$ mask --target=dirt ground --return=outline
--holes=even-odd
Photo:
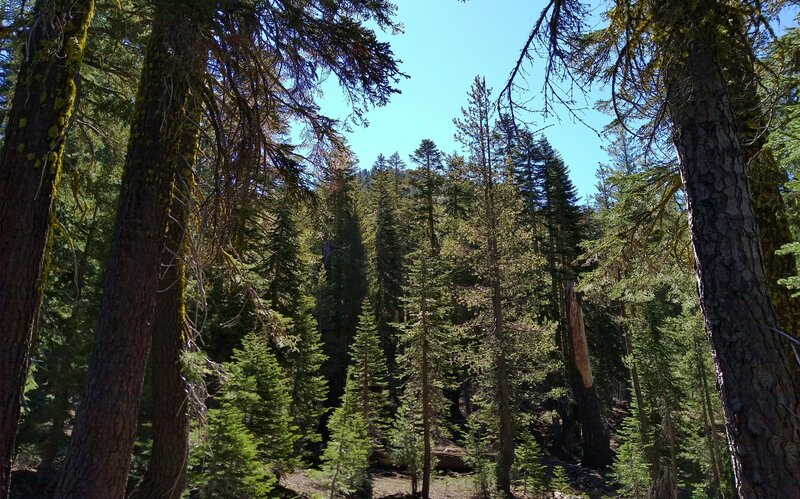
[[[445,475],[434,475],[431,482],[431,499],[464,499],[478,497],[470,475],[453,473]],[[369,474],[372,488],[371,498],[389,498],[398,499],[410,496],[411,486],[410,479],[405,475],[389,471],[374,471]],[[327,491],[324,485],[311,473],[305,470],[298,470],[283,477],[280,484],[286,488],[293,491],[301,498],[327,498]]]
[[[478,493],[471,474],[467,473],[434,474],[431,483],[431,499],[478,499],[484,497]],[[396,472],[384,470],[378,470],[370,473],[371,495],[365,497],[377,499],[401,499],[410,498],[411,484],[408,476]],[[313,471],[297,470],[292,473],[284,476],[281,480],[281,486],[296,494],[296,498],[327,499],[328,493],[324,483],[315,477]],[[568,494],[556,493],[537,497],[564,499],[578,498],[582,496]],[[532,494],[525,497],[519,489],[514,496],[518,498],[533,498]],[[601,495],[587,494],[581,497],[602,497]]]

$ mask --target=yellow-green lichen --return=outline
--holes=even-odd
[[[18,126],[19,129],[22,129],[26,127],[28,123],[28,120],[24,117],[19,119]]]
[[[58,111],[67,106],[68,100],[60,96],[57,96],[54,101],[53,108],[53,110]]]

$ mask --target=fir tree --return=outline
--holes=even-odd
[[[643,437],[638,419],[634,417],[626,417],[623,421],[619,436],[621,443],[617,449],[613,464],[611,468],[611,475],[622,487],[622,493],[626,495],[637,499],[646,496],[650,481],[650,466],[645,451]]]
[[[322,337],[324,351],[328,358],[324,367],[329,387],[328,401],[331,406],[343,393],[348,358],[347,353],[357,327],[361,304],[367,292],[366,273],[366,258],[362,239],[360,218],[356,206],[356,189],[355,164],[348,152],[340,152],[333,153],[329,159],[330,163],[324,172],[321,190],[326,211],[322,224],[323,238],[321,251],[325,279],[318,290],[316,315]]]
[[[393,172],[395,185],[395,194],[402,197],[406,197],[408,194],[401,181],[406,169],[406,164],[403,160],[398,152],[394,152],[387,160],[386,164],[389,171]]]
[[[190,480],[193,486],[197,488],[200,497],[209,499],[220,497],[243,499],[258,497],[266,497],[273,489],[277,481],[264,464],[259,456],[257,440],[243,424],[244,415],[232,405],[226,405],[221,408],[209,410],[205,441],[194,459]]]
[[[569,480],[564,467],[560,465],[554,467],[549,484],[549,489],[555,492],[559,492],[564,493],[569,492],[570,488]]]
[[[512,468],[514,457],[513,424],[511,410],[511,393],[507,355],[508,342],[506,336],[502,295],[503,279],[500,264],[498,220],[500,209],[497,203],[497,184],[501,176],[497,166],[497,159],[493,154],[492,115],[491,94],[485,83],[485,78],[476,77],[469,91],[468,108],[462,108],[462,118],[454,120],[457,130],[456,138],[468,148],[470,171],[480,191],[481,226],[485,235],[483,265],[484,278],[491,305],[491,317],[487,344],[491,350],[493,378],[492,384],[495,388],[494,399],[496,403],[498,447],[496,458],[497,489],[502,494],[510,494]]]
[[[542,452],[536,439],[531,434],[524,434],[516,448],[515,470],[519,481],[523,484],[523,495],[526,496],[529,489],[535,493],[545,490],[545,480],[544,467],[541,463],[542,456]]]
[[[423,436],[422,495],[427,498],[430,490],[430,478],[432,467],[433,432],[441,434],[443,429],[442,424],[448,405],[444,390],[448,383],[448,365],[452,344],[449,322],[449,311],[445,282],[446,273],[436,252],[436,248],[430,245],[435,241],[424,239],[420,248],[410,255],[411,263],[405,302],[408,317],[401,336],[403,351],[400,362],[404,372],[404,389],[403,398],[406,404],[418,409]]]
[[[404,397],[398,410],[389,433],[390,455],[394,464],[404,469],[411,479],[411,496],[416,498],[419,490],[419,482],[422,477],[425,458],[425,451],[423,425],[419,401],[410,397]]]
[[[375,220],[374,253],[375,294],[376,320],[379,337],[391,372],[395,372],[395,361],[397,337],[396,323],[400,321],[403,313],[401,303],[403,276],[403,249],[401,239],[401,230],[398,219],[398,200],[393,187],[394,175],[380,156],[374,167],[373,180],[371,186],[372,202]]]
[[[355,411],[359,412],[366,426],[367,433],[376,445],[383,436],[386,424],[386,410],[388,403],[386,360],[379,339],[375,322],[369,302],[365,300],[363,307],[365,311],[360,315],[358,327],[349,353],[350,363],[347,373],[347,382],[345,388],[345,398],[350,411]]]
[[[256,440],[260,459],[267,464],[274,475],[278,476],[294,467],[296,463],[294,444],[297,437],[289,411],[291,401],[285,377],[267,341],[255,334],[249,334],[244,340],[242,349],[234,350],[234,361],[226,366],[228,373],[225,395],[230,404],[237,408],[244,417],[244,423]]]
[[[287,195],[277,197],[273,211],[273,221],[266,233],[264,242],[266,257],[263,263],[255,268],[267,279],[267,294],[271,309],[288,319],[285,345],[277,350],[278,358],[286,374],[291,401],[289,409],[293,425],[299,435],[295,445],[298,451],[311,451],[310,446],[319,442],[321,438],[317,428],[324,411],[323,405],[327,394],[327,382],[320,372],[326,358],[323,352],[317,323],[313,316],[314,300],[308,295],[309,255],[303,244],[300,224],[296,214],[298,208]]]
[[[341,406],[335,409],[328,423],[330,438],[322,456],[323,465],[322,470],[324,475],[330,480],[329,490],[331,499],[338,493],[350,494],[362,490],[366,487],[367,474],[369,459],[374,443],[373,439],[369,436],[367,423],[358,407],[358,401],[353,399],[353,393],[345,392]],[[346,384],[350,385],[351,381],[349,376]]]
[[[415,190],[416,204],[418,213],[417,218],[425,224],[425,236],[434,252],[439,252],[439,240],[436,229],[436,203],[442,183],[439,172],[443,167],[443,156],[434,142],[429,139],[423,139],[418,147],[410,157],[411,161],[419,167],[413,172],[412,185]]]

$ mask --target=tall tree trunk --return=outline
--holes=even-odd
[[[5,130],[5,138],[0,155],[0,499],[9,495],[11,465],[22,394],[27,373],[34,326],[40,302],[44,280],[55,193],[58,185],[66,136],[77,91],[76,83],[84,52],[88,28],[94,9],[94,0],[52,0],[37,2]]]
[[[644,411],[644,401],[641,388],[636,361],[633,355],[633,349],[630,338],[628,327],[623,325],[622,332],[626,356],[628,356],[631,364],[629,369],[634,390],[634,395],[637,405],[637,416],[639,421],[641,434],[646,434],[648,430],[648,423]],[[620,313],[623,319],[627,317],[625,304],[620,304]]]
[[[490,278],[492,310],[492,322],[491,331],[493,338],[494,359],[496,380],[496,397],[498,405],[499,433],[499,446],[496,459],[496,469],[497,489],[501,494],[510,495],[511,485],[511,470],[514,458],[514,449],[513,430],[511,418],[511,407],[510,384],[506,360],[504,330],[504,322],[501,289],[501,275],[499,265],[499,256],[497,240],[497,227],[494,200],[491,166],[489,166],[489,179],[485,188],[485,200],[488,220],[487,229],[487,258],[490,271]]]
[[[186,349],[188,328],[185,320],[184,295],[186,286],[185,263],[188,248],[187,233],[193,186],[191,169],[193,165],[198,144],[198,135],[195,128],[185,134],[182,158],[187,161],[174,187],[166,238],[161,260],[164,271],[156,300],[155,318],[152,330],[152,350],[153,417],[152,421],[153,439],[151,456],[145,476],[130,497],[134,499],[180,499],[185,486],[189,448],[189,412],[188,385],[181,371],[181,355]]]
[[[677,485],[675,480],[675,476],[669,466],[662,466],[658,474],[648,490],[648,499],[677,499]]]
[[[756,58],[746,33],[741,13],[734,12],[728,17],[733,24],[730,30],[730,47],[722,53],[724,74],[728,83],[728,90],[735,118],[744,161],[750,177],[755,217],[759,227],[768,289],[781,328],[794,337],[800,339],[800,298],[793,297],[790,289],[779,284],[778,280],[796,275],[797,269],[794,255],[777,255],[776,251],[784,245],[794,241],[789,224],[786,207],[780,189],[788,180],[771,150],[765,147],[768,138],[766,117],[758,90],[758,79],[755,68]],[[786,350],[791,353],[791,347],[787,341]],[[800,368],[794,373],[800,376]]]
[[[790,361],[783,349],[781,339],[770,330],[778,322],[771,305],[751,193],[730,101],[718,58],[716,23],[710,21],[716,2],[708,0],[688,4],[678,0],[669,0],[657,13],[654,27],[660,47],[666,58],[664,70],[667,87],[667,104],[673,126],[673,140],[677,150],[686,194],[701,306],[713,350],[719,389],[723,404],[737,490],[741,497],[800,497],[800,401],[800,382],[792,377]]]
[[[428,344],[426,340],[423,345],[422,352],[421,386],[423,434],[423,463],[422,486],[422,495],[423,499],[428,499],[430,492],[431,458],[432,451],[431,438],[431,415],[430,386],[428,358]],[[427,319],[423,316],[423,322]],[[423,309],[423,314],[427,312]]]
[[[572,365],[578,376],[573,376],[573,389],[578,407],[578,415],[581,425],[583,457],[582,464],[586,466],[604,467],[610,465],[612,461],[612,456],[609,433],[600,413],[600,405],[593,379],[585,330],[585,326],[580,298],[574,287],[574,283],[570,281],[565,285],[567,320],[569,334],[571,341]]]
[[[124,496],[135,434],[142,384],[151,338],[162,251],[165,239],[172,185],[176,169],[182,167],[181,139],[188,130],[194,130],[195,89],[205,60],[197,7],[186,3],[159,1],[156,7],[151,39],[147,49],[126,162],[110,257],[107,268],[96,343],[90,363],[72,438],[56,498],[115,498]]]

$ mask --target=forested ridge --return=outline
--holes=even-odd
[[[1,0],[0,14],[0,498],[519,497],[800,498],[800,118],[797,113],[800,30],[777,28],[792,13],[792,2],[732,0],[615,0],[598,5],[562,0],[530,4],[530,34],[503,87],[492,90],[481,75],[465,82],[461,112],[439,126],[455,133],[452,151],[421,135],[415,148],[400,151],[388,129],[377,158],[359,156],[343,133],[365,125],[368,110],[388,105],[408,76],[387,40],[404,30],[395,5],[386,0]],[[609,160],[597,165],[595,192],[580,197],[565,161],[537,120],[557,110],[585,127],[575,95],[600,86],[609,96],[595,105],[608,116],[600,134]],[[322,100],[325,83],[336,82],[352,113],[344,122],[325,115]],[[532,88],[534,72],[545,84]]]

